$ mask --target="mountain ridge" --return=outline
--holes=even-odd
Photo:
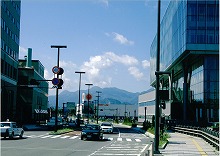
[[[114,87],[101,88],[96,86],[92,87],[91,87],[89,91],[92,96],[92,100],[91,101],[97,100],[97,91],[101,92],[100,94],[99,103],[104,104],[129,104],[134,105],[138,103],[138,97],[141,93],[138,92],[134,93]],[[79,99],[79,92],[78,90],[73,92],[67,90],[63,90],[59,95],[59,102],[58,107],[62,107],[63,105],[63,103],[69,102],[73,102],[78,103]],[[54,95],[52,95],[48,97],[49,103],[49,107],[55,107],[56,96]],[[88,95],[88,90],[80,90],[81,96],[84,92],[86,96],[87,93]],[[82,102],[82,99],[80,99],[80,102]]]

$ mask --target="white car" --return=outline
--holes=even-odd
[[[103,122],[101,125],[102,131],[105,133],[113,133],[113,124],[109,122]]]
[[[1,137],[7,138],[5,137],[13,138],[15,136],[19,136],[21,138],[23,137],[24,131],[22,128],[18,128],[16,124],[16,122],[9,122],[5,121],[7,122],[0,122],[1,127],[0,128],[1,133]]]

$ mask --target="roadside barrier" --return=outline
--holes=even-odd
[[[203,139],[213,146],[219,151],[219,132],[213,131],[209,129],[205,128],[196,127],[190,126],[177,125],[175,126],[171,126],[171,129],[177,132],[183,133],[186,134],[195,136],[203,138]]]

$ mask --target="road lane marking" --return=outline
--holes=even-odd
[[[108,140],[112,141],[113,139],[114,138],[109,138],[106,140]]]
[[[206,152],[205,152],[201,146],[193,139],[192,140],[192,141],[201,155],[203,156],[207,156]]]
[[[69,136],[64,136],[62,137],[59,138],[65,139],[71,137]]]
[[[52,138],[57,138],[61,136],[62,135],[58,135],[51,137]]]
[[[117,138],[117,141],[122,141],[122,138]]]
[[[141,140],[139,139],[135,139],[136,142],[141,142]]]
[[[126,138],[126,140],[130,142],[131,141],[133,141],[129,138]]]
[[[48,138],[52,136],[53,135],[49,135],[41,137],[42,138]]]
[[[80,136],[74,136],[68,139],[75,139]]]

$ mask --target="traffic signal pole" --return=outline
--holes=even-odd
[[[57,126],[58,112],[58,89],[59,89],[57,86],[56,91],[56,101],[55,116],[55,127],[54,131],[57,132],[58,128]],[[57,62],[57,66],[59,69],[59,62],[60,52],[60,48],[67,48],[67,46],[62,46],[52,45],[51,48],[58,48],[58,53]],[[59,74],[57,74],[57,79],[59,79]]]

